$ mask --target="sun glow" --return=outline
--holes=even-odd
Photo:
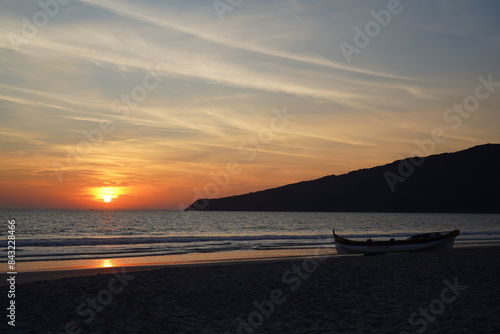
[[[90,188],[89,191],[92,196],[93,194],[94,200],[102,202],[109,203],[118,198],[119,196],[124,194],[125,192],[123,187],[99,187],[97,188]]]
[[[113,265],[112,261],[108,259],[105,260],[104,259],[101,266],[104,267],[112,267]]]

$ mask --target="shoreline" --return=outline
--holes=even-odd
[[[275,251],[239,251],[219,253],[214,253],[211,258],[207,258],[206,254],[193,254],[174,256],[169,256],[169,261],[156,261],[137,262],[138,258],[96,259],[98,260],[84,261],[101,263],[114,260],[121,264],[106,266],[99,265],[95,266],[74,266],[54,268],[44,268],[36,270],[25,270],[17,271],[16,282],[20,284],[29,282],[33,282],[66,278],[112,274],[118,272],[137,272],[158,270],[167,268],[208,266],[217,265],[231,265],[248,262],[255,263],[274,262],[291,261],[310,258],[328,257],[328,258],[351,257],[357,257],[364,256],[359,254],[349,255],[340,255],[336,253],[335,247],[329,248],[305,249],[294,249]],[[451,252],[467,249],[483,249],[485,248],[500,249],[500,245],[475,245],[471,246],[454,247]],[[6,279],[9,275],[4,270],[0,275],[0,286],[8,285]],[[392,256],[405,253],[394,253],[381,256]],[[122,260],[132,259],[132,263],[128,264],[123,264],[127,262]],[[48,261],[40,261],[38,264],[44,265]],[[76,262],[74,261],[59,261],[62,262]],[[155,257],[149,257],[150,260]]]
[[[44,268],[36,270],[25,270],[17,271],[16,283],[23,283],[64,278],[110,274],[114,273],[118,271],[125,272],[132,272],[156,270],[173,267],[190,267],[220,265],[228,265],[249,262],[266,262],[289,261],[311,257],[332,256],[339,256],[330,248],[306,249],[295,250],[293,249],[274,251],[239,251],[214,253],[207,257],[207,253],[166,256],[161,256],[156,258],[167,258],[168,260],[160,261],[154,257],[147,257],[142,260],[148,259],[153,261],[140,262],[138,257],[128,258],[85,260],[80,262],[101,264],[113,261],[120,264],[109,266],[97,265],[91,266],[85,265],[81,266],[75,265],[52,268]],[[4,270],[0,275],[0,286],[8,285],[5,279],[9,276]],[[38,268],[44,265],[49,261],[40,261],[36,263]],[[55,262],[79,262],[77,261],[50,261],[52,263]]]

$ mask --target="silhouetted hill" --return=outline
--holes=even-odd
[[[434,155],[423,158],[412,158],[401,160],[382,166],[354,171],[338,176],[333,175],[247,194],[217,199],[200,199],[185,210],[224,211],[337,211],[410,212],[500,212],[500,144],[485,144],[458,152]]]

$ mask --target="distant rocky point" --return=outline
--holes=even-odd
[[[315,212],[446,212],[469,213],[500,213],[500,144],[485,144],[461,151],[395,161],[386,165],[354,171],[339,176],[331,175],[318,179],[240,195],[216,199],[198,199],[185,210],[209,211],[292,211]]]

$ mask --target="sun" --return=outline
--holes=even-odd
[[[103,267],[113,267],[113,263],[110,261],[112,260],[107,259],[103,260],[103,261],[101,265]]]
[[[89,194],[93,196],[94,200],[100,202],[109,203],[117,199],[126,192],[124,187],[94,187],[88,189]]]

